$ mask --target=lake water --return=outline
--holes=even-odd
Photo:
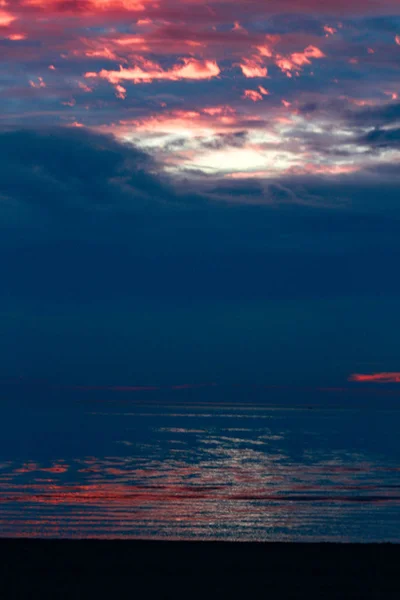
[[[0,427],[0,529],[3,536],[198,539],[319,541],[400,541],[400,411],[394,409],[278,407],[232,403],[158,403],[154,400],[150,403],[137,399],[114,402],[68,402],[64,399],[50,405],[31,402],[5,404]]]

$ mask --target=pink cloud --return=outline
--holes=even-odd
[[[242,27],[238,21],[236,21],[232,30],[233,31],[237,31],[245,33],[248,33],[246,29]]]
[[[84,83],[82,82],[78,82],[78,87],[83,91],[86,93],[92,93],[93,91],[93,89]]]
[[[379,372],[381,373],[365,374],[353,374],[349,377],[349,381],[354,382],[365,382],[388,383],[400,383],[400,372]]]
[[[384,94],[391,97],[392,100],[398,100],[399,97],[397,92],[385,91],[384,90]]]
[[[317,47],[310,45],[304,51],[304,55],[308,57],[309,58],[314,58],[316,59],[325,58],[325,54]]]
[[[292,77],[292,73],[299,74],[302,69],[305,65],[311,65],[312,63],[311,58],[320,59],[325,57],[325,54],[317,47],[310,45],[302,52],[298,52],[285,56],[277,55],[275,62],[282,72],[286,74],[288,77]]]
[[[29,81],[30,86],[33,88],[46,88],[46,85],[42,77],[38,77],[38,81],[36,82],[32,80]]]
[[[326,56],[322,50],[316,46],[312,44],[308,46],[301,52],[296,52],[286,55],[275,52],[273,45],[283,41],[282,36],[268,36],[270,42],[266,45],[259,45],[255,46],[258,53],[248,57],[243,57],[239,65],[244,76],[248,78],[261,77],[268,77],[268,69],[265,63],[268,61],[275,64],[283,73],[290,77],[294,74],[299,75],[305,65],[312,65],[312,59],[320,59]]]
[[[323,165],[321,164],[307,163],[303,165],[293,166],[286,170],[287,174],[305,175],[306,174],[331,175],[337,175],[350,174],[358,171],[359,167],[355,165],[350,164],[344,165],[332,164],[328,165],[328,164]]]
[[[106,11],[122,10],[129,11],[140,11],[144,10],[146,4],[150,0],[84,0],[81,4],[81,10],[84,12],[89,12],[101,10]],[[21,5],[35,7],[44,10],[52,9],[57,10],[62,10],[66,11],[68,8],[68,4],[63,0],[23,0]],[[70,12],[73,12],[75,8],[75,3],[71,2]]]
[[[327,25],[325,25],[324,28],[325,34],[326,32],[326,37],[329,37],[329,35],[333,35],[338,31],[335,28]]]
[[[226,18],[231,17],[234,8],[237,15],[238,7],[236,0],[221,0],[214,5],[204,5],[204,0],[165,0],[161,3],[153,0],[80,0],[80,2],[64,0],[20,0],[20,5],[46,11],[52,10],[72,13],[77,10],[77,5],[82,13],[109,12],[107,13],[136,12],[148,10],[158,15],[176,14],[178,9],[181,13],[184,9],[193,10],[201,10],[202,14],[214,19],[222,16]],[[370,1],[362,0],[327,0],[323,2],[318,0],[260,0],[250,0],[253,13],[257,15],[267,15],[292,13],[297,14],[304,12],[330,15],[335,14],[400,14],[399,0]]]
[[[0,27],[6,27],[10,26],[16,19],[16,16],[15,16],[9,12],[4,10],[0,10]]]
[[[201,111],[204,113],[208,115],[215,116],[215,115],[219,116],[228,114],[230,115],[235,114],[236,111],[232,108],[228,106],[218,106],[214,107],[206,107]]]
[[[155,112],[149,116],[120,120],[99,128],[102,131],[123,137],[127,134],[137,133],[161,136],[176,135],[183,135],[198,141],[204,136],[208,138],[213,135],[242,131],[257,130],[268,127],[265,119],[258,115],[250,115],[245,112],[238,112],[232,107],[227,105],[200,108],[193,110],[172,110]],[[191,154],[189,149],[184,154],[183,150],[175,154],[171,152],[162,159],[170,161],[190,161],[197,153]]]
[[[91,58],[105,58],[109,60],[118,60],[118,56],[110,49],[106,47],[104,47],[100,49],[86,50],[82,52],[86,57]]]
[[[9,40],[14,41],[19,41],[24,40],[27,38],[26,34],[16,33],[12,34],[11,33],[8,37]]]
[[[270,177],[271,175],[270,171],[246,171],[240,172],[242,171],[239,171],[231,173],[225,175],[226,178],[237,179],[250,179],[252,178],[261,179]]]
[[[122,85],[119,84],[115,86],[116,97],[120,99],[126,99],[127,91]]]
[[[247,78],[253,78],[262,77],[264,78],[268,76],[268,69],[262,65],[262,60],[259,56],[255,56],[251,58],[244,58],[240,64],[240,67],[244,76]]]
[[[243,98],[246,98],[251,100],[254,102],[262,101],[263,97],[262,94],[254,90],[245,90],[244,93]]]
[[[176,110],[155,114],[147,117],[125,121],[121,121],[116,125],[116,129],[122,132],[126,130],[131,131],[134,129],[144,132],[165,133],[174,133],[180,131],[189,131],[198,133],[205,132],[221,133],[226,131],[239,130],[243,129],[248,124],[232,107],[223,105],[224,106],[207,107],[197,110]]]
[[[85,78],[98,78],[107,80],[114,85],[118,84],[122,81],[130,81],[136,84],[138,83],[151,82],[155,80],[164,80],[177,81],[182,79],[195,80],[206,80],[216,77],[220,74],[220,70],[216,62],[209,60],[203,61],[192,58],[182,58],[182,64],[176,64],[170,70],[165,70],[158,64],[140,57],[140,62],[141,66],[137,66],[130,68],[123,68],[121,65],[119,71],[109,71],[104,69],[99,72],[86,72]]]
[[[62,102],[63,105],[67,106],[72,107],[76,105],[76,103],[75,99],[73,99],[66,101]]]
[[[262,56],[268,58],[272,58],[273,54],[273,51],[269,45],[261,45],[256,47],[261,57]]]

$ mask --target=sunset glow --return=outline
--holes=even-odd
[[[36,110],[45,126],[80,124],[93,131],[104,131],[153,149],[156,158],[168,168],[172,161],[177,169],[206,169],[211,157],[203,155],[203,149],[220,132],[229,128],[243,132],[241,155],[251,157],[257,144],[257,153],[276,163],[272,170],[285,172],[293,166],[297,173],[323,173],[334,176],[361,171],[377,160],[396,161],[398,149],[390,156],[381,145],[372,152],[369,145],[361,142],[375,124],[362,122],[362,110],[371,105],[383,112],[388,103],[397,101],[399,92],[397,74],[399,34],[389,35],[368,29],[367,24],[356,20],[366,7],[362,1],[321,3],[313,0],[238,3],[228,0],[207,5],[197,0],[165,0],[161,4],[148,0],[85,0],[77,5],[59,0],[17,0],[2,4],[0,11],[0,33],[8,43],[2,46],[3,59],[9,64],[10,85],[4,100],[9,122],[16,126],[24,126],[34,93]],[[368,3],[367,15],[400,15],[399,2]],[[265,123],[278,140],[279,162],[272,158],[269,146],[259,140],[258,133]],[[172,114],[202,115],[176,123],[175,140],[182,132],[188,143],[178,150],[171,146]],[[204,129],[206,111],[217,105],[230,106],[235,117],[225,116]],[[250,157],[240,169],[236,159],[230,163],[231,175],[249,170],[249,178],[264,165],[258,158],[253,165]],[[168,135],[154,145],[152,135],[157,122],[161,133],[165,124]],[[285,26],[277,25],[280,13],[300,15],[294,23],[289,18]],[[308,11],[313,11],[315,21],[312,30],[306,27]],[[350,76],[356,67],[360,75],[356,90]],[[365,48],[358,45],[359,36],[368,36]],[[375,85],[369,86],[370,76],[375,77]],[[383,56],[386,70],[380,70]],[[220,175],[227,176],[227,164]]]
[[[387,383],[400,383],[400,372],[381,372],[383,373],[363,374],[353,374],[348,380],[354,382]]]

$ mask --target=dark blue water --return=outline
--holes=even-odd
[[[276,408],[259,405],[210,403],[157,405],[154,399],[151,403],[141,400],[121,402],[56,402],[50,405],[30,402],[5,404],[0,429],[0,531],[6,536],[138,538],[327,541],[400,541],[400,411],[394,409],[338,408]]]

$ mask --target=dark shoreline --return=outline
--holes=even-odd
[[[165,598],[185,597],[190,598],[247,598],[258,596],[269,598],[382,598],[400,598],[400,544],[266,543],[240,542],[182,542],[125,540],[120,541],[76,540],[0,539],[0,591],[2,598],[96,598],[100,597]]]

